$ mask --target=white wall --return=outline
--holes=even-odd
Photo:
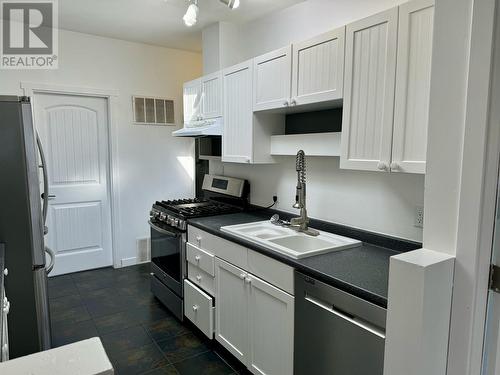
[[[418,175],[352,171],[339,169],[339,157],[310,157],[306,159],[307,167],[307,204],[309,216],[333,222],[418,241],[422,239],[422,229],[414,226],[414,214],[416,206],[423,205],[423,193],[424,176]],[[278,196],[277,209],[298,213],[292,206],[295,201],[296,174],[294,157],[280,157],[277,165],[249,165],[226,163],[212,163],[212,172],[225,174],[229,176],[245,178],[250,181],[252,203],[264,206],[271,204],[273,194]]]
[[[239,26],[239,49],[234,49],[230,52],[237,54],[236,60],[242,61],[284,46],[293,42],[300,41],[360,19],[398,5],[407,0],[308,0]],[[220,67],[227,67],[226,64]]]
[[[61,31],[59,36],[60,40],[60,54],[59,69],[52,71],[0,71],[0,94],[21,94],[20,81],[42,82],[66,85],[119,90],[118,106],[116,110],[118,134],[120,187],[120,218],[119,243],[115,244],[118,252],[118,265],[122,259],[136,256],[136,238],[149,236],[147,220],[152,203],[156,200],[192,196],[193,186],[191,177],[177,157],[191,158],[193,154],[193,141],[171,137],[172,127],[137,126],[132,124],[131,96],[135,94],[174,98],[176,102],[176,122],[180,125],[182,121],[182,83],[201,75],[202,69],[201,54],[171,49],[157,47],[65,31]]]
[[[308,158],[308,213],[313,217],[400,237],[418,241],[422,241],[422,229],[414,226],[416,206],[423,206],[424,197],[424,176],[407,174],[392,174],[339,170],[339,158],[316,158]],[[227,61],[245,60],[293,42],[302,40],[400,4],[406,0],[309,0],[256,20],[239,26],[239,48],[232,47],[224,52],[226,56],[233,53],[233,58]],[[247,178],[251,181],[252,203],[263,205],[272,203],[272,195],[277,194],[279,198],[278,208],[289,211],[297,211],[290,208],[294,201],[296,178],[294,157],[282,157],[277,165],[251,166],[225,163],[223,168],[219,163],[211,163],[212,170],[219,173],[223,170],[226,175]],[[204,54],[210,53],[210,44],[204,43]],[[221,68],[228,66],[221,63]]]

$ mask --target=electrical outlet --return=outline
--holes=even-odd
[[[415,212],[415,219],[414,226],[417,227],[423,228],[424,216],[424,207],[422,206],[417,206]]]

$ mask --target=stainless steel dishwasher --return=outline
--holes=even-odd
[[[295,272],[295,328],[294,351],[294,375],[382,375],[384,354],[386,310],[380,307],[300,273]]]

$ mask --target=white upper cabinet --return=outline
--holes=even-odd
[[[200,120],[200,116],[202,115],[202,92],[201,79],[197,79],[192,81],[184,83],[183,94],[183,105],[184,123],[191,123],[189,122]]]
[[[222,116],[222,103],[223,99],[222,92],[222,71],[201,77],[202,105],[202,119],[209,119],[216,118]]]
[[[253,59],[223,70],[223,114],[224,118],[222,146],[222,161],[240,163],[271,163],[275,161],[271,155],[271,135],[282,134],[284,130],[284,116],[267,113],[253,114]]]
[[[343,95],[344,71],[344,50],[345,26],[323,34],[309,40],[293,44],[292,81],[292,92],[290,105],[301,105],[342,99]]]
[[[222,161],[227,162],[231,162],[248,163],[252,162],[253,148],[253,136],[252,81],[253,61],[250,60],[224,70],[223,74],[224,120],[222,148]]]
[[[254,111],[259,111],[285,107],[290,106],[292,57],[292,46],[287,47],[259,56],[254,59],[254,98],[253,107]]]
[[[431,70],[434,6],[434,0],[415,0],[390,10],[348,25],[346,31],[346,56],[343,119],[340,164],[341,168],[391,172],[425,173]]]
[[[434,0],[418,0],[403,4],[399,7],[399,25],[396,82],[396,90],[391,171],[417,173],[425,173],[430,89],[433,30],[434,6]]]
[[[395,85],[398,15],[398,8],[393,8],[389,10],[347,25],[346,34],[345,80],[340,164],[341,168],[367,170],[389,170],[391,157]]]

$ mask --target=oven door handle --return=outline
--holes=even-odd
[[[176,233],[174,233],[165,229],[161,228],[153,223],[152,223],[150,219],[148,222],[151,227],[152,228],[158,232],[165,235],[176,238],[179,235]]]

